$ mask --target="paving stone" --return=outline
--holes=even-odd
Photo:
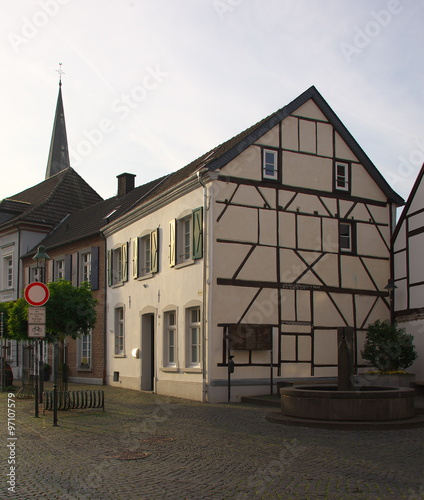
[[[17,471],[15,494],[8,494],[6,481],[7,465],[5,394],[0,394],[0,406],[3,442],[0,467],[0,498],[13,500],[46,498],[55,500],[138,499],[176,499],[187,500],[210,499],[310,499],[349,500],[424,499],[423,450],[424,429],[393,431],[336,431],[283,426],[267,422],[264,417],[270,408],[244,404],[206,404],[105,386],[106,411],[92,410],[59,412],[59,427],[53,427],[52,412],[34,419],[34,400],[16,400]],[[125,455],[134,459],[122,460]],[[150,454],[141,459],[143,453]]]

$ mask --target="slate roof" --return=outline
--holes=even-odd
[[[101,196],[95,192],[73,168],[69,167],[32,187],[5,199],[0,202],[0,230],[11,223],[15,224],[24,222],[49,226],[55,226],[69,213],[85,208],[102,200]]]
[[[84,209],[72,213],[63,218],[61,222],[37,246],[41,244],[50,249],[75,241],[101,234],[99,230],[110,222],[118,218],[124,214],[135,204],[140,204],[146,196],[161,184],[165,180],[167,176],[165,176],[135,188],[126,195],[121,197],[115,196],[90,206]],[[32,251],[26,255],[32,254]]]

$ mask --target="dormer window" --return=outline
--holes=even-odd
[[[278,162],[277,160],[278,156],[278,152],[275,150],[265,149],[263,150],[262,167],[262,175],[263,179],[267,179],[276,180],[278,179]]]

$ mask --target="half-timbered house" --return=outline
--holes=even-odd
[[[391,188],[315,87],[311,87],[288,105],[168,177],[133,209],[104,228],[108,254],[107,324],[108,383],[211,402],[227,400],[230,379],[232,401],[242,396],[266,392],[282,378],[328,377],[337,375],[337,327],[352,326],[355,332],[355,363],[359,368],[362,364],[360,353],[367,325],[376,319],[390,318],[390,300],[386,286],[391,275],[390,242],[395,223],[395,209],[404,202]]]
[[[408,370],[414,373],[418,381],[424,380],[424,270],[422,262],[422,257],[424,245],[424,164],[409,195],[409,196],[398,222],[393,238],[394,281],[394,319],[398,325],[414,336],[414,343],[419,357]]]

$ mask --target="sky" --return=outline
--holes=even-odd
[[[104,198],[115,196],[117,189],[117,175],[125,172],[136,174],[136,186],[178,169],[287,104],[311,86],[315,86],[396,192],[406,199],[424,161],[424,85],[423,42],[424,0],[107,0],[0,0],[1,113],[0,126],[0,199],[11,196],[44,180],[61,72],[64,108],[72,167]]]

